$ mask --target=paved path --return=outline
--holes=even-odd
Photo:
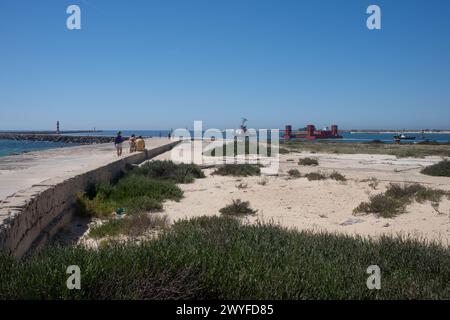
[[[118,159],[113,143],[81,146],[53,149],[26,153],[19,155],[0,157],[0,201],[8,196],[13,194],[20,190],[23,190],[50,178],[69,178],[81,173],[97,168],[117,160]],[[168,139],[152,138],[146,140],[146,148],[149,149],[155,148],[169,143]],[[128,146],[128,142],[124,142],[123,157],[129,156]]]

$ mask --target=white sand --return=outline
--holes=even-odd
[[[429,202],[422,204],[414,203],[407,207],[407,212],[391,219],[387,219],[371,215],[356,216],[351,213],[360,202],[368,200],[370,195],[384,192],[389,183],[416,182],[438,189],[450,190],[450,178],[424,176],[419,172],[422,167],[441,161],[440,157],[428,157],[424,159],[398,159],[394,156],[357,154],[347,155],[299,153],[292,153],[280,157],[280,171],[278,176],[249,177],[245,178],[215,176],[210,174],[214,169],[204,170],[208,178],[196,180],[193,184],[180,185],[186,196],[179,202],[169,201],[164,204],[165,212],[173,222],[179,219],[207,215],[219,215],[219,209],[231,203],[234,198],[250,202],[251,207],[258,210],[256,216],[249,218],[249,221],[271,221],[290,228],[322,230],[377,237],[382,234],[402,234],[424,239],[437,240],[448,246],[450,238],[450,201],[445,197],[438,208],[441,214],[435,211]],[[293,168],[298,169],[302,174],[313,171],[331,172],[335,170],[346,176],[349,181],[339,182],[333,180],[309,181],[305,178],[290,179],[286,171]],[[316,157],[319,161],[319,167],[306,167],[297,165],[299,157]],[[360,181],[372,177],[377,178],[380,182],[376,190],[369,186],[368,182]],[[167,153],[155,159],[167,159],[171,154]],[[248,185],[244,190],[237,187],[240,183]],[[265,185],[258,184],[263,180],[267,180]],[[287,159],[294,159],[293,163]]]

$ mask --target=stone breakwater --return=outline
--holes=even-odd
[[[42,134],[6,133],[0,133],[0,139],[8,140],[29,141],[39,141],[60,142],[80,144],[84,145],[89,144],[105,143],[109,143],[114,142],[115,137],[101,136],[76,136],[68,135],[46,134]]]

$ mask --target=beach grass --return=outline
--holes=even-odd
[[[242,201],[239,199],[235,200],[233,200],[231,204],[226,206],[225,207],[220,209],[219,211],[222,215],[239,217],[249,215],[254,215],[257,211],[251,208],[250,205],[249,201]]]
[[[120,179],[115,183],[104,183],[93,186],[83,194],[79,195],[77,201],[76,210],[79,215],[92,216],[100,218],[106,218],[119,209],[124,209],[127,214],[133,214],[142,212],[157,211],[161,211],[163,201],[168,200],[173,200],[177,201],[182,198],[183,192],[175,183],[190,183],[196,178],[203,178],[204,174],[198,165],[191,164],[176,164],[171,161],[151,161],[138,168],[131,168],[124,173]]]
[[[242,141],[238,139],[238,141],[229,142],[225,143],[221,146],[208,151],[204,152],[204,155],[208,156],[219,157],[219,156],[226,157],[242,155],[257,155],[271,157],[275,156],[278,154],[286,154],[290,153],[290,149],[280,147],[278,144],[275,146],[270,143],[270,141],[259,142],[251,140]]]
[[[290,230],[271,224],[242,224],[238,219],[227,217],[201,217],[177,222],[157,238],[140,243],[110,243],[95,250],[82,247],[61,247],[47,248],[39,254],[25,259],[18,259],[4,255],[0,255],[0,299],[224,299],[449,299],[448,280],[450,276],[450,250],[434,243],[426,243],[411,239],[384,237],[374,240],[335,234]],[[69,276],[66,272],[68,265],[78,265],[81,271],[81,290],[67,290],[66,283]],[[369,290],[366,285],[368,277],[367,268],[376,264],[381,270],[381,290]]]
[[[333,171],[329,176],[329,178],[334,180],[343,182],[347,181],[347,178],[343,175],[340,173],[336,171]]]
[[[307,158],[303,158],[299,159],[298,164],[304,166],[315,166],[319,165],[319,163],[317,159],[313,158],[305,157]]]
[[[316,141],[312,142],[308,141],[288,141],[284,143],[280,143],[280,146],[294,152],[298,152],[305,151],[315,153],[349,154],[368,154],[391,155],[401,158],[408,157],[422,158],[426,156],[439,156],[450,157],[450,144],[431,145],[423,144],[398,144],[376,143],[364,143],[329,141]]]
[[[102,218],[108,217],[119,208],[125,209],[126,213],[130,214],[147,211],[157,211],[162,209],[162,202],[167,199],[178,201],[182,198],[183,194],[180,188],[170,181],[162,181],[144,176],[131,174],[126,176],[119,180],[117,184],[113,185],[109,184],[102,184],[97,187],[95,196],[91,198],[85,194],[79,196],[77,203],[77,211],[80,215],[91,216]]]
[[[300,178],[302,176],[300,172],[298,171],[300,170],[295,169],[291,169],[287,171],[288,175],[292,178]]]
[[[199,178],[204,178],[205,176],[203,172],[199,166],[194,164],[186,164],[182,163],[178,164],[168,160],[160,161],[159,159],[154,161],[149,161],[133,171],[133,174],[139,175],[143,175],[147,177],[156,179],[172,181],[178,183],[190,183]]]
[[[414,201],[421,203],[428,201],[432,203],[434,208],[437,208],[439,203],[444,196],[450,196],[449,192],[443,190],[428,188],[422,185],[416,183],[408,185],[391,184],[385,192],[370,197],[369,202],[363,202],[354,209],[354,214],[368,214],[373,213],[385,218],[391,218],[403,213],[405,213],[407,205],[411,204]]]
[[[110,219],[98,226],[93,227],[89,231],[89,237],[96,239],[107,237],[115,237],[120,235],[124,235],[132,237],[137,237],[143,235],[146,231],[155,229],[160,230],[166,228],[168,225],[168,220],[167,216],[161,216],[153,214],[143,213],[138,214],[117,219]]]
[[[306,174],[305,175],[305,176],[308,180],[309,181],[326,180],[327,179],[327,175],[321,172],[311,172]]]
[[[212,174],[216,175],[227,176],[240,176],[244,177],[251,176],[258,176],[261,174],[261,170],[259,165],[245,164],[224,164],[226,165],[219,166]]]

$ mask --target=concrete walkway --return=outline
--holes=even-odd
[[[0,157],[0,202],[7,197],[19,191],[30,188],[34,185],[51,178],[69,178],[90,170],[106,165],[119,159],[116,154],[115,147],[111,142],[107,144],[101,144],[71,147],[32,152],[4,157]],[[169,143],[169,139],[152,138],[146,140],[146,149],[152,149]],[[128,142],[124,142],[124,146],[122,158],[129,156],[129,146]]]

